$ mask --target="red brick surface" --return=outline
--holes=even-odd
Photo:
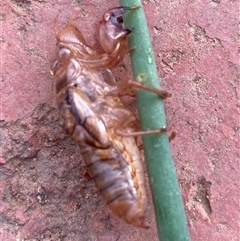
[[[49,62],[54,58],[55,40],[55,32],[62,28],[71,18],[78,25],[89,43],[97,48],[96,32],[97,22],[105,10],[118,5],[118,1],[96,0],[71,1],[67,0],[35,1],[29,0],[2,0],[1,5],[0,21],[1,27],[0,39],[1,43],[1,98],[0,143],[1,147],[0,166],[0,240],[10,241],[31,240],[98,241],[149,240],[158,241],[151,199],[148,212],[151,228],[147,230],[139,229],[125,223],[112,215],[102,200],[93,183],[83,177],[84,166],[77,147],[72,140],[64,135],[59,125],[54,94],[54,80],[49,72]],[[187,215],[192,241],[239,241],[239,235],[239,120],[239,48],[238,16],[239,2],[234,0],[158,1],[143,1],[163,88],[171,92],[173,97],[166,101],[167,122],[176,126],[177,136],[172,143],[172,149]],[[113,71],[117,79],[131,74],[131,68],[127,57],[120,66]]]

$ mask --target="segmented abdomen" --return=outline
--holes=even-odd
[[[114,214],[122,218],[126,221],[140,227],[148,227],[148,224],[145,219],[146,203],[146,196],[144,186],[144,182],[143,169],[139,159],[134,158],[134,156],[129,156],[128,153],[125,153],[117,147],[119,140],[115,140],[109,148],[105,149],[96,149],[86,145],[80,145],[81,154],[82,154],[85,161],[88,172],[95,182],[96,186],[111,210]],[[139,158],[139,152],[133,146],[135,154]],[[131,136],[128,141],[133,142]]]

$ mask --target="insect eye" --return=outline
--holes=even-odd
[[[113,15],[110,15],[109,20],[111,23],[117,27],[121,27],[123,23],[123,19],[122,16],[115,16],[115,14],[111,14]]]
[[[67,48],[61,48],[58,53],[59,58],[65,58],[70,56],[71,55],[71,51]]]
[[[121,16],[120,15],[117,19],[117,20],[119,24],[123,24],[123,17]]]

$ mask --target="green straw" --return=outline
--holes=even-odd
[[[143,138],[144,152],[147,166],[148,174],[155,210],[159,239],[162,241],[189,241],[190,239],[182,200],[174,164],[171,152],[167,133],[162,134],[146,135]],[[124,21],[127,28],[134,30],[128,39],[129,47],[136,49],[131,52],[132,67],[135,79],[140,80],[145,84],[160,88],[158,75],[148,29],[141,1],[139,0],[119,0],[121,6],[139,6],[139,9],[128,11],[124,15]],[[137,93],[137,99],[140,121],[142,130],[149,130],[156,129],[160,127],[166,126],[166,122],[164,106],[162,101],[157,95],[140,89]]]

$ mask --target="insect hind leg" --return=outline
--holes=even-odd
[[[169,141],[171,141],[175,138],[176,134],[176,132],[171,130],[175,128],[173,127],[175,126],[169,126],[167,127],[162,127],[157,129],[151,130],[146,130],[130,132],[125,131],[118,129],[116,130],[117,134],[118,134],[125,137],[131,137],[147,135],[156,134],[160,134],[165,132],[169,132],[171,131],[171,133],[169,137]]]
[[[140,89],[144,90],[157,94],[161,99],[165,99],[169,97],[171,97],[171,93],[167,92],[167,91],[156,88],[145,84],[141,82],[129,79],[126,79],[122,81],[118,88],[118,94],[119,96],[128,95],[134,95],[131,93],[135,90],[139,90]]]

